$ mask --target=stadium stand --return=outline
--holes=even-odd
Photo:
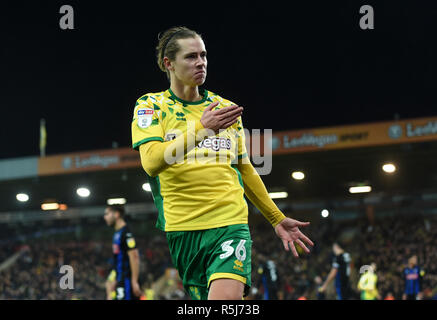
[[[360,266],[373,262],[377,263],[378,287],[382,298],[392,293],[395,299],[401,299],[403,291],[402,271],[410,254],[417,254],[421,266],[426,272],[423,281],[424,299],[435,299],[437,292],[437,253],[434,246],[437,236],[437,217],[411,214],[407,215],[378,218],[371,225],[366,218],[362,218],[333,223],[322,221],[313,225],[308,234],[316,244],[311,254],[306,256],[301,250],[300,258],[296,259],[282,249],[282,245],[275,235],[272,229],[257,216],[253,220],[252,234],[254,250],[252,276],[253,286],[247,299],[264,299],[264,289],[258,270],[263,256],[267,256],[276,264],[278,277],[277,290],[278,299],[297,299],[303,296],[308,299],[316,299],[316,284],[314,280],[316,276],[326,277],[330,268],[331,244],[341,237],[352,257],[352,269],[351,282],[358,300],[359,294],[357,287]],[[74,228],[59,227],[56,235],[53,228],[43,228],[40,233],[24,241],[3,241],[0,247],[2,262],[17,252],[22,252],[14,264],[0,271],[0,299],[47,299],[51,300],[66,299],[105,299],[104,283],[109,270],[111,255],[111,230],[99,223],[89,224],[87,230],[80,233]],[[187,299],[177,276],[169,277],[172,266],[165,237],[159,232],[145,234],[136,229],[138,246],[140,250],[141,264],[141,284],[144,289],[155,289],[154,299]],[[71,265],[74,270],[74,290],[62,290],[59,286],[59,267],[64,264]],[[334,288],[328,288],[327,299],[335,299]]]

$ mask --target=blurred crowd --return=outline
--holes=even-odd
[[[317,288],[329,273],[333,256],[331,243],[341,240],[345,249],[352,257],[350,282],[358,300],[360,295],[357,287],[360,267],[373,262],[377,264],[378,289],[382,299],[390,295],[395,299],[401,299],[404,287],[402,271],[411,255],[417,254],[419,264],[424,271],[423,286],[424,299],[431,299],[437,297],[437,217],[407,216],[397,216],[377,219],[372,222],[365,218],[341,221],[327,220],[316,222],[303,231],[316,244],[311,250],[311,254],[307,254],[297,247],[300,256],[297,260],[290,251],[285,251],[281,242],[276,236],[273,229],[264,221],[250,225],[253,243],[252,260],[252,286],[246,299],[317,299]],[[70,299],[106,299],[105,282],[110,270],[112,256],[110,235],[97,239],[76,238],[76,234],[72,233],[70,239],[64,237],[60,240],[53,236],[20,243],[4,241],[0,243],[0,266],[15,253],[19,253],[11,266],[0,269],[0,299],[47,299],[51,300]],[[136,240],[140,255],[140,284],[144,293],[144,299],[189,299],[172,265],[167,243],[164,233],[135,230]],[[71,265],[74,271],[74,289],[60,289],[61,276],[60,269],[61,265]],[[335,299],[334,289],[332,284],[326,291],[326,299]],[[94,228],[106,228],[102,224]]]
[[[31,299],[44,300],[85,299],[89,298],[100,299],[105,299],[104,279],[107,256],[104,252],[110,249],[110,245],[94,242],[79,242],[75,241],[60,243],[45,241],[35,241],[25,247],[20,256],[12,266],[1,272],[0,289],[0,299]],[[60,286],[61,277],[65,274],[60,272],[61,265],[70,265],[73,269],[73,290],[63,290]]]
[[[386,217],[370,221],[366,218],[355,219],[350,221],[321,223],[314,225],[305,233],[316,243],[309,256],[299,250],[300,258],[296,259],[282,248],[282,243],[278,242],[273,232],[264,232],[254,229],[252,235],[254,242],[253,270],[252,275],[255,286],[252,287],[250,299],[263,299],[266,285],[262,280],[265,271],[263,267],[266,260],[275,266],[277,279],[276,285],[269,288],[270,294],[272,290],[277,290],[275,295],[279,299],[318,299],[318,289],[320,285],[326,278],[331,268],[334,255],[332,251],[332,243],[337,242],[342,243],[345,250],[352,258],[350,280],[350,285],[353,290],[353,299],[360,299],[360,292],[358,288],[358,282],[361,275],[360,268],[375,263],[378,278],[377,287],[381,299],[402,299],[405,286],[403,271],[407,266],[409,257],[416,255],[418,259],[418,265],[424,272],[422,284],[423,299],[437,299],[437,217],[413,215]],[[337,299],[333,281],[326,295],[326,299]]]
[[[105,241],[81,241],[75,240],[59,242],[45,239],[34,241],[25,246],[21,245],[17,246],[14,250],[21,253],[12,266],[0,272],[0,299],[63,300],[86,300],[93,299],[102,300],[106,299],[105,286],[106,279],[111,269],[112,253],[111,237]],[[141,276],[140,280],[145,289],[153,285],[154,279],[158,279],[171,265],[171,263],[165,238],[159,236],[152,238],[141,238],[136,241],[141,251]],[[71,266],[73,271],[73,289],[61,289],[62,277],[67,274],[60,271],[63,265]],[[5,244],[0,247],[1,252],[6,247],[11,248],[11,244]]]
[[[418,259],[418,264],[425,273],[423,277],[422,288],[424,299],[437,298],[437,219],[435,218],[416,216],[400,216],[396,217],[386,218],[373,224],[365,224],[361,226],[360,237],[356,240],[360,245],[360,256],[356,261],[361,265],[369,264],[375,261],[377,268],[378,284],[378,288],[382,297],[392,294],[397,299],[401,299],[404,288],[403,270],[406,265],[408,260],[412,255],[416,255]]]

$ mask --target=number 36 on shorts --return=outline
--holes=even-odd
[[[234,240],[230,240],[226,241],[221,244],[221,248],[225,252],[220,255],[220,259],[224,259],[229,257],[235,253],[236,258],[240,261],[244,261],[246,258],[246,250],[245,246],[246,240],[242,239],[235,248],[231,245],[234,243]]]

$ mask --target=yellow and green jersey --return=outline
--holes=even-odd
[[[155,177],[147,175],[152,191],[154,201],[159,213],[156,227],[165,231],[182,231],[207,229],[236,224],[247,223],[248,215],[248,208],[244,196],[244,191],[241,176],[235,164],[237,160],[247,156],[243,126],[241,116],[236,123],[222,132],[214,136],[210,136],[202,141],[186,155],[183,161],[178,161],[170,166]],[[139,145],[152,141],[169,141],[185,133],[189,127],[194,128],[194,121],[200,120],[205,108],[212,103],[218,101],[219,105],[215,109],[227,107],[234,103],[206,90],[202,90],[202,100],[194,102],[185,101],[175,96],[171,89],[157,93],[149,93],[139,98],[135,106],[132,124],[132,145],[135,150],[139,150]]]
[[[361,277],[359,281],[358,288],[362,291],[361,294],[361,299],[364,300],[374,300],[376,299],[378,295],[377,284],[378,279],[376,274],[369,272],[365,272]]]

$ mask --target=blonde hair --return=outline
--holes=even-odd
[[[182,26],[177,26],[166,30],[158,35],[158,44],[156,48],[157,63],[161,71],[166,72],[168,80],[170,79],[170,75],[164,63],[164,57],[166,57],[172,61],[174,61],[177,53],[180,49],[180,47],[177,41],[179,39],[193,38],[198,37],[202,39],[201,35],[194,31],[186,27]]]

